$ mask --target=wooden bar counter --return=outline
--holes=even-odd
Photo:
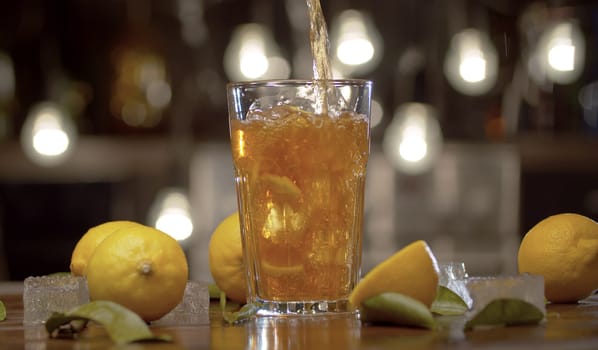
[[[157,334],[170,334],[175,340],[171,343],[137,343],[121,346],[113,344],[101,326],[91,326],[78,340],[64,339],[49,339],[44,327],[26,327],[22,325],[23,318],[22,285],[17,282],[0,282],[0,297],[7,309],[7,318],[0,323],[0,349],[26,349],[30,350],[65,349],[201,349],[410,349],[598,349],[598,298],[594,297],[583,303],[577,304],[547,305],[547,320],[539,325],[496,328],[463,332],[433,331],[411,328],[362,324],[359,320],[336,317],[329,318],[319,317],[275,319],[263,318],[233,326],[224,325],[217,304],[210,309],[210,324],[192,326],[152,327],[152,331]]]

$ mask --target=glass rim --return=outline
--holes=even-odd
[[[328,80],[320,79],[316,80],[312,79],[284,79],[262,80],[244,81],[230,82],[226,84],[227,89],[243,87],[246,88],[253,87],[257,88],[260,87],[282,87],[303,86],[307,85],[312,86],[319,82],[326,82],[334,86],[370,86],[373,84],[373,80],[364,79],[342,78],[344,79],[326,79]]]

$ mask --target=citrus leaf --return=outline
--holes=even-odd
[[[56,277],[64,276],[68,276],[72,275],[71,272],[59,271],[61,272],[54,272],[47,275],[48,276],[58,276]]]
[[[84,327],[87,321],[93,321],[102,325],[106,330],[113,341],[118,344],[123,344],[140,341],[171,341],[170,336],[155,336],[150,330],[146,323],[135,313],[119,304],[109,301],[98,300],[78,306],[64,313],[55,313],[46,321],[45,326],[51,337],[57,337],[64,336],[65,333],[75,335],[79,333]]]
[[[392,292],[386,292],[367,299],[363,301],[361,311],[363,320],[367,322],[380,322],[396,324],[396,325],[418,327],[432,329],[436,328],[436,323],[432,314],[426,305],[415,299],[400,293]]]
[[[244,305],[237,311],[232,312],[228,311],[223,312],[223,317],[226,322],[230,324],[238,323],[249,319],[254,316],[259,308],[257,304],[249,303]]]
[[[468,307],[464,300],[457,294],[448,288],[444,286],[439,286],[438,292],[436,298],[431,306],[431,311],[434,313],[445,316],[450,316],[463,315],[468,309]]]
[[[259,308],[259,304],[248,303],[244,305],[237,311],[229,311],[230,305],[227,309],[227,301],[226,296],[224,292],[220,292],[220,305],[222,313],[223,320],[229,324],[239,323],[252,317],[256,313]],[[238,307],[235,302],[234,306]]]
[[[465,325],[465,329],[469,330],[479,326],[496,326],[501,325],[510,326],[515,325],[534,324],[540,322],[544,317],[544,313],[534,305],[523,300],[511,298],[501,298],[492,301],[470,319]]]
[[[4,321],[6,318],[6,308],[3,302],[0,299],[0,321]]]
[[[212,283],[208,285],[209,297],[211,299],[219,299],[221,291],[219,287],[214,283]]]

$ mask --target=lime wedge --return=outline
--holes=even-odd
[[[472,329],[481,326],[508,326],[530,324],[534,324],[538,323],[544,319],[544,313],[534,305],[521,299],[505,298],[501,298],[492,301],[470,319],[465,325],[466,330]]]
[[[386,292],[367,299],[363,301],[361,311],[363,320],[367,322],[378,322],[389,323],[401,326],[419,327],[423,328],[434,329],[437,327],[435,320],[431,312],[426,305],[418,300],[402,294],[394,292]]]
[[[464,300],[457,294],[448,288],[443,286],[439,286],[438,292],[436,298],[431,306],[431,311],[436,314],[446,316],[450,316],[463,315],[468,309],[468,307]]]

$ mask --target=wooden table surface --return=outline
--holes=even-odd
[[[0,349],[83,349],[87,350],[112,348],[117,349],[307,349],[525,349],[598,349],[598,297],[594,302],[578,304],[547,305],[547,320],[539,325],[488,329],[463,332],[433,331],[400,327],[366,325],[357,320],[319,317],[286,319],[260,319],[233,326],[224,325],[216,304],[211,310],[209,324],[192,326],[152,327],[153,332],[159,334],[170,334],[174,339],[174,343],[138,343],[120,347],[114,346],[101,326],[91,326],[78,340],[62,339],[49,339],[44,327],[24,327],[22,295],[19,288],[19,284],[0,282],[0,298],[7,308],[7,319],[0,323]]]

